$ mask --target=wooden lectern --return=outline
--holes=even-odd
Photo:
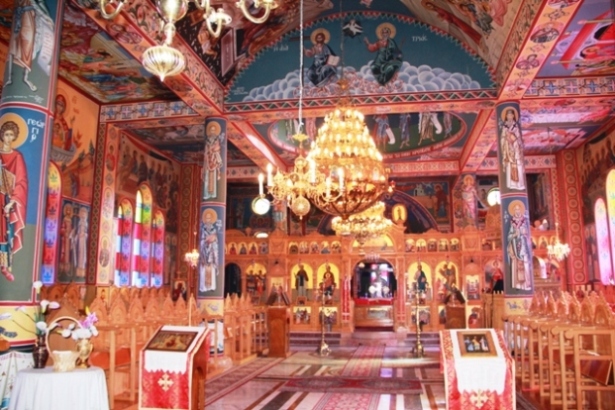
[[[203,409],[205,405],[205,391],[204,387],[210,348],[210,331],[205,327],[172,326],[165,325],[159,328],[140,352],[139,389],[139,408],[155,410],[164,409],[199,410]]]
[[[289,307],[281,305],[283,306],[270,306],[267,310],[267,315],[269,335],[269,357],[288,357],[290,354],[290,332],[291,312]]]
[[[466,328],[466,316],[465,299],[461,293],[457,288],[453,288],[453,290],[449,293],[445,299],[446,306],[445,307],[446,323],[445,325],[446,329],[462,329]]]

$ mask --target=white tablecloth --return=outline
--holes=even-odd
[[[18,372],[12,392],[9,404],[9,410],[108,410],[109,406],[106,382],[103,370],[97,367],[92,367],[88,369],[78,369],[68,372],[54,372],[51,366],[44,369],[25,369]]]
[[[484,329],[492,334],[494,345],[497,355],[486,357],[479,356],[475,357],[462,357],[460,353],[460,348],[456,330],[452,338],[454,363],[457,376],[457,384],[460,392],[468,391],[489,390],[494,391],[498,394],[502,394],[504,390],[507,368],[506,358],[498,342],[498,338],[493,329]]]

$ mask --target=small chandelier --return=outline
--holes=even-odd
[[[303,19],[303,0],[300,1],[300,63],[299,74],[300,78],[299,89],[298,114],[298,125],[295,133],[292,137],[299,145],[299,156],[295,159],[293,168],[290,172],[286,173],[279,170],[273,176],[273,165],[267,164],[267,185],[268,191],[276,202],[286,201],[292,212],[301,219],[311,211],[311,205],[308,199],[311,195],[312,189],[318,177],[315,169],[304,155],[303,142],[309,138],[306,134],[302,132],[303,124],[302,116],[304,75],[303,70],[303,58],[304,54],[303,43],[303,34],[304,30]],[[265,198],[263,190],[263,181],[264,177],[261,173],[259,176],[259,196],[256,200]]]
[[[193,249],[192,251],[188,252],[185,253],[184,257],[184,261],[188,263],[191,268],[195,268],[197,266],[199,259],[199,253],[197,249]]]
[[[360,246],[360,254],[365,254],[363,247],[368,239],[377,238],[385,234],[389,228],[393,225],[392,221],[384,216],[385,206],[384,202],[377,202],[367,209],[359,213],[351,215],[345,220],[340,216],[334,217],[331,224],[337,235],[343,236],[352,235]]]
[[[164,44],[151,47],[145,50],[142,60],[144,67],[151,73],[158,76],[163,82],[165,77],[179,74],[185,67],[186,63],[183,54],[171,46],[172,41],[176,31],[175,23],[186,15],[189,3],[194,3],[197,8],[204,11],[203,16],[209,31],[214,37],[219,37],[224,27],[232,22],[231,16],[221,7],[216,9],[210,4],[210,0],[155,0],[156,7],[162,19],[161,28],[165,35]],[[242,12],[246,19],[256,24],[264,23],[270,15],[271,11],[278,7],[275,0],[253,0],[253,4],[256,9],[263,9],[264,13],[259,17],[255,17],[249,11],[245,0],[238,0],[235,4]],[[99,10],[104,19],[113,19],[118,15],[129,0],[99,0]]]
[[[274,199],[274,201],[286,201],[292,212],[297,215],[301,219],[310,212],[311,206],[308,197],[311,186],[309,165],[300,147],[300,154],[295,160],[293,170],[287,173],[284,173],[278,170],[274,176],[272,176],[272,166],[268,163],[267,170],[267,182],[268,190]],[[304,140],[308,138],[306,134],[300,133],[293,135],[293,139],[298,140],[301,147]]]
[[[311,177],[314,182],[310,197],[316,206],[326,213],[346,219],[353,214],[359,213],[369,208],[380,199],[383,193],[391,189],[388,180],[389,170],[384,167],[382,154],[378,150],[364,122],[364,116],[352,107],[339,107],[325,117],[325,122],[320,129],[307,157],[311,169],[324,176],[323,178]]]
[[[159,77],[162,82],[166,78],[164,77],[176,75],[182,72],[185,67],[185,58],[178,50],[166,44],[149,47],[142,55],[142,63],[144,68],[150,73]]]
[[[559,223],[556,222],[556,237],[555,244],[549,244],[547,247],[547,253],[549,257],[558,261],[562,261],[568,256],[570,252],[570,248],[568,244],[560,242],[559,235]]]

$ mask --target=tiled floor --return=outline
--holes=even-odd
[[[439,351],[427,350],[424,358],[418,359],[412,357],[407,348],[401,347],[381,346],[372,350],[364,349],[363,357],[357,354],[358,347],[335,347],[329,357],[320,357],[311,347],[294,348],[291,356],[285,359],[257,359],[252,365],[248,364],[243,373],[238,368],[234,368],[209,380],[206,384],[206,410],[343,410],[363,410],[422,409],[437,410],[446,408],[444,384],[444,379],[439,368]],[[289,391],[283,387],[288,378],[294,376],[343,376],[360,375],[371,377],[400,377],[420,380],[421,390],[419,394],[350,394],[328,393],[313,391]],[[136,410],[139,406],[121,402],[116,402],[115,410]]]
[[[339,409],[346,408],[355,410],[368,409],[445,409],[443,376],[439,372],[438,352],[427,352],[426,357],[421,359],[410,358],[407,349],[383,346],[374,350],[379,357],[372,357],[368,351],[365,357],[356,358],[357,347],[336,347],[328,357],[321,357],[311,349],[295,350],[291,356],[257,375],[246,383],[205,406],[207,410],[282,409]],[[407,377],[421,380],[422,392],[418,394],[347,394],[314,392],[289,392],[282,388],[287,378],[293,376],[309,376],[340,376],[338,375],[377,377]]]

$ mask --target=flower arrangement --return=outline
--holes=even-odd
[[[66,328],[62,328],[59,332],[66,338],[70,337],[77,341],[83,339],[89,339],[94,336],[98,336],[98,331],[95,325],[98,320],[95,312],[90,312],[86,306],[86,316],[84,319],[77,322],[80,326],[78,328],[75,323],[70,323]]]
[[[34,334],[37,336],[44,336],[51,330],[47,325],[45,318],[49,311],[54,309],[58,309],[61,305],[57,302],[51,302],[47,300],[41,300],[37,309],[33,315],[28,314],[26,306],[19,306],[14,310],[24,315],[30,319],[35,325],[35,329]],[[0,314],[0,320],[11,320],[22,329],[28,332],[32,332],[31,330],[23,326],[20,322],[16,321],[11,313]],[[42,281],[35,281],[32,286],[36,293],[36,298],[39,298],[42,285]],[[9,332],[3,331],[4,335],[8,337],[17,337],[17,332]]]

